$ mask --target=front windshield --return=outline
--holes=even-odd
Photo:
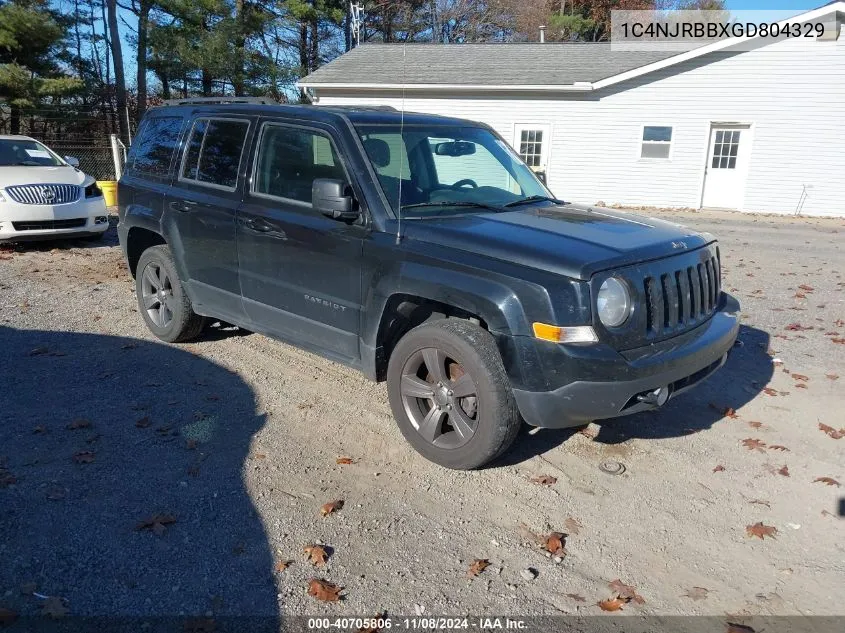
[[[23,139],[0,139],[0,166],[58,166],[64,164],[54,154],[43,145],[33,140]]]
[[[356,127],[368,157],[377,175],[386,197],[395,213],[400,212],[400,183],[401,187],[401,214],[403,218],[429,217],[501,210],[504,205],[532,197],[549,198],[550,193],[507,144],[485,128],[467,126],[407,125],[388,124],[384,125],[361,125]]]

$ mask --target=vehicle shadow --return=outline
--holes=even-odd
[[[16,329],[0,326],[4,361],[0,366],[3,404],[0,413],[0,590],[4,606],[23,615],[16,626],[26,625],[27,616],[39,615],[48,601],[35,595],[58,597],[70,613],[62,621],[72,625],[78,615],[120,617],[131,630],[183,630],[182,617],[213,618],[219,622],[236,617],[252,631],[279,630],[279,607],[268,538],[242,478],[253,435],[262,428],[266,418],[256,411],[254,392],[235,373],[193,354],[162,344],[114,336]]]
[[[663,407],[657,410],[597,422],[598,432],[593,441],[606,444],[617,444],[635,438],[648,440],[683,436],[708,429],[723,418],[726,408],[738,409],[759,395],[773,376],[774,366],[766,351],[769,347],[770,336],[767,332],[748,326],[741,326],[737,344],[731,352],[725,365],[711,377],[687,392],[672,399]],[[571,428],[558,430],[544,429],[532,434],[526,429],[510,450],[490,466],[495,467],[514,465],[546,452],[564,443],[580,430]]]

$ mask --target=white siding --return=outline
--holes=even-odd
[[[449,115],[486,122],[513,144],[515,124],[550,124],[552,140],[548,169],[549,186],[558,197],[577,202],[699,208],[711,122],[750,123],[753,139],[742,211],[794,213],[805,184],[809,195],[801,212],[813,215],[845,215],[845,35],[837,42],[794,39],[704,64],[701,60],[682,63],[594,94],[555,97],[510,95],[474,97],[409,93],[403,103],[406,110]],[[673,127],[671,155],[669,160],[639,159],[643,125],[669,125]],[[402,100],[393,93],[336,93],[323,89],[318,91],[319,104],[381,104],[401,108]]]

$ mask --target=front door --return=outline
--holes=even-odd
[[[248,118],[229,118],[201,117],[194,121],[177,169],[177,178],[167,196],[167,222],[173,227],[168,231],[174,253],[179,261],[196,310],[201,314],[208,314],[238,322],[244,318],[238,274],[238,258],[236,238],[236,210],[242,195],[244,175],[240,168],[252,121]]]
[[[353,365],[360,359],[358,341],[362,299],[361,276],[363,241],[368,231],[363,225],[331,219],[313,210],[311,206],[312,182],[317,178],[349,180],[328,129],[292,125],[282,122],[266,121],[261,125],[250,188],[238,210],[237,233],[241,288],[245,310],[255,329],[319,351]]]
[[[750,134],[750,126],[731,125],[713,126],[711,128],[708,158],[706,166],[702,207],[734,209],[740,209],[743,204],[748,169]]]

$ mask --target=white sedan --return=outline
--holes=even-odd
[[[29,137],[0,135],[0,242],[11,242],[70,237],[101,237],[109,227],[108,216],[103,195],[95,180],[78,169],[78,160],[71,157],[63,158],[37,141]]]

